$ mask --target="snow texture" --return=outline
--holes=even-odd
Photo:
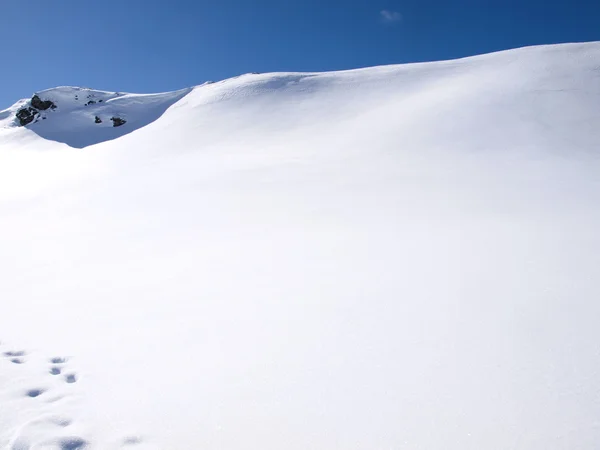
[[[72,449],[441,450],[592,450],[600,448],[600,279],[600,125],[600,43],[525,48],[453,61],[381,67],[333,73],[250,74],[169,94],[135,95],[63,87],[37,93],[42,100],[53,100],[58,108],[42,112],[36,122],[20,128],[14,114],[28,99],[0,113],[0,449]],[[112,116],[127,119],[124,125],[113,127]]]

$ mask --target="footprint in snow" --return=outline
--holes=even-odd
[[[66,383],[71,384],[76,382],[77,381],[77,377],[76,374],[72,373],[70,374],[65,375],[64,379]]]
[[[22,364],[25,362],[23,358],[26,354],[25,351],[7,351],[2,354],[13,363],[18,364]]]
[[[136,436],[131,436],[124,439],[123,440],[123,445],[126,446],[130,446],[137,445],[142,443],[142,439],[140,437]]]
[[[49,370],[50,375],[59,375],[63,373],[64,366],[63,365],[67,363],[68,359],[64,357],[52,357],[49,361],[52,365]],[[79,376],[72,372],[64,375],[64,380],[67,384],[71,384],[77,382]]]
[[[61,450],[82,450],[88,447],[89,443],[83,439],[78,437],[66,437],[68,438],[63,438],[56,442]]]
[[[50,437],[57,434],[52,428],[63,429],[70,426],[73,421],[69,418],[56,416],[52,417],[39,419],[23,427],[10,446],[10,450],[32,450],[36,448],[51,448],[59,450],[82,450],[89,449],[91,445],[86,439],[78,436],[70,436]],[[68,358],[56,356],[46,360],[51,364],[47,372],[55,377],[61,375],[64,382],[68,384],[76,383],[79,378],[76,372],[70,371],[66,373]],[[63,396],[54,397],[48,394],[53,390],[39,387],[26,390],[24,396],[33,399],[43,396],[50,404],[67,397]],[[27,353],[23,350],[14,350],[1,353],[8,360],[16,364],[24,364]],[[121,441],[123,447],[132,447],[142,444],[143,440],[137,436],[128,436]]]
[[[29,423],[21,429],[10,447],[11,450],[31,450],[39,448],[42,449],[50,448],[60,450],[82,450],[90,447],[89,442],[78,436],[60,436],[64,432],[60,430],[67,427],[71,424],[71,420],[61,417],[43,417]]]
[[[50,363],[55,364],[63,364],[67,362],[67,358],[63,357],[54,357],[50,359]]]
[[[45,391],[46,390],[40,388],[38,389],[31,389],[25,392],[28,397],[35,398],[43,394]]]

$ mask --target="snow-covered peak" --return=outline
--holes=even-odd
[[[157,119],[174,103],[191,91],[191,89],[185,89],[173,92],[156,94],[134,94],[102,91],[85,88],[64,86],[36,92],[31,99],[20,100],[7,110],[0,112],[0,128],[24,126],[44,138],[64,143],[72,147],[81,148],[120,137],[149,124]]]

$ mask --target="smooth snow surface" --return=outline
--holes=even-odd
[[[528,48],[453,61],[317,74],[251,74],[177,93],[114,98],[114,106],[147,125],[111,141],[92,126],[86,108],[59,106],[46,120],[23,128],[14,126],[14,108],[0,113],[0,449],[36,449],[407,450],[595,450],[600,444],[600,43]],[[96,146],[83,142],[90,126]],[[62,89],[46,91],[49,96],[67,92]],[[57,119],[69,116],[75,126]]]

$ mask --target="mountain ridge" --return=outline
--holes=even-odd
[[[61,86],[36,92],[33,97],[52,102],[57,106],[49,111],[32,110],[32,115],[27,114],[27,108],[31,109],[31,99],[22,99],[7,109],[0,111],[0,129],[19,126],[17,114],[25,109],[27,123],[21,123],[44,138],[65,143],[76,148],[82,148],[117,138],[130,133],[155,121],[169,108],[192,92],[210,85],[223,86],[238,83],[243,80],[249,84],[266,80],[265,91],[275,89],[310,78],[360,77],[365,75],[389,72],[401,72],[420,68],[450,66],[456,64],[504,61],[508,65],[530,55],[534,56],[545,52],[558,53],[570,52],[574,54],[583,51],[598,51],[600,42],[531,46],[444,61],[391,65],[327,72],[299,72],[249,73],[215,82],[207,82],[203,84],[175,91],[152,94],[138,94],[113,92],[70,86]],[[67,117],[61,120],[63,124],[48,126],[39,122],[63,113],[67,113]],[[107,130],[107,128],[123,125],[128,121],[132,122],[119,130]]]

